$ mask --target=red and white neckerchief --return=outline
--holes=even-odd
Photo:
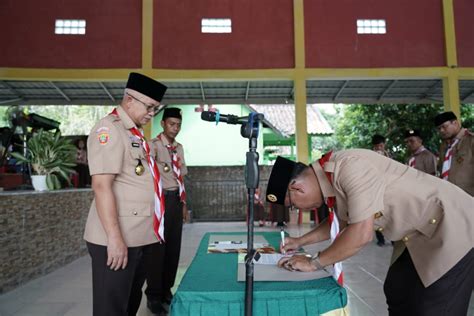
[[[408,163],[409,166],[414,168],[415,167],[416,157],[417,155],[426,150],[427,149],[423,146],[421,146],[412,156],[409,160]]]
[[[325,202],[329,209],[329,217],[328,217],[330,228],[330,232],[331,244],[338,237],[340,230],[339,226],[339,222],[335,210],[335,205],[336,201],[334,196],[325,198]],[[336,281],[343,287],[343,271],[341,262],[337,262],[333,265],[334,267],[333,276]],[[318,161],[323,169],[325,164],[330,158],[332,154],[332,151],[327,153],[320,159]],[[331,173],[327,172],[326,171],[326,175],[328,179],[330,184],[332,185]]]
[[[154,159],[150,155],[150,148],[145,138],[141,132],[135,126],[129,129],[131,133],[139,139],[144,150],[147,162],[153,178],[154,188],[155,193],[154,196],[154,211],[153,224],[154,232],[159,242],[164,241],[164,216],[165,212],[164,199],[161,180],[159,171]],[[116,108],[111,113],[112,115],[119,116]]]
[[[172,146],[172,145],[168,143],[168,144],[164,146],[167,148],[170,154],[172,162],[172,169],[178,183],[180,199],[182,203],[186,204],[186,193],[185,189],[184,182],[181,172],[181,158],[178,156],[177,151],[177,146]],[[164,143],[162,137],[162,133],[160,133],[157,137],[161,140],[164,145]]]
[[[459,138],[455,138],[455,140],[448,145],[442,166],[441,178],[445,180],[448,180],[449,172],[451,165],[454,147],[459,142]]]

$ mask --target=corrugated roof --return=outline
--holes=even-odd
[[[274,104],[264,105],[252,104],[251,107],[256,111],[265,115],[265,119],[268,121],[285,136],[293,136],[295,133],[295,106],[292,104]],[[316,104],[307,104],[307,126],[308,134],[315,135],[329,135],[333,133],[333,130],[318,108]]]
[[[442,79],[404,79],[390,80],[386,79],[372,80],[335,80],[306,80],[307,103],[363,103],[374,104],[415,103],[419,104],[428,103],[443,103]],[[288,102],[293,103],[294,84],[291,80],[253,81],[218,81],[212,80],[199,82],[183,81],[163,82],[169,87],[163,100],[163,104],[276,104]],[[118,104],[123,95],[123,90],[127,82],[103,81],[90,82],[74,81],[34,81],[0,80],[0,105],[69,105],[81,105]],[[461,103],[474,103],[474,80],[459,80],[459,91]]]

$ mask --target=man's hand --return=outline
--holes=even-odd
[[[298,250],[301,246],[300,242],[300,238],[286,237],[285,236],[284,243],[284,247],[282,243],[280,245],[280,251],[281,253],[285,253]]]
[[[287,270],[292,271],[310,272],[315,271],[317,270],[315,266],[312,264],[311,259],[310,257],[303,255],[295,255],[291,257],[286,257],[282,258],[278,263],[278,266]]]
[[[128,250],[126,245],[121,237],[111,238],[108,240],[107,251],[108,258],[107,259],[107,266],[109,266],[111,270],[125,269],[127,265],[128,261]]]
[[[189,221],[189,216],[188,212],[187,205],[186,203],[183,203],[183,209],[182,207],[183,217],[183,223],[185,223]]]

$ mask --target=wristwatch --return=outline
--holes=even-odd
[[[317,270],[321,270],[325,268],[324,267],[320,262],[319,258],[320,254],[320,252],[317,252],[316,254],[311,257],[311,263],[315,265],[313,266],[316,266]]]

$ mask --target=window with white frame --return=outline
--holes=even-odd
[[[85,20],[73,19],[75,20],[69,19],[56,19],[55,24],[55,34],[68,35],[84,35],[86,32],[86,22]]]
[[[227,18],[203,18],[201,21],[201,33],[231,33],[232,31],[232,23],[231,19]]]
[[[386,21],[383,19],[358,19],[357,22],[357,34],[386,34]]]

